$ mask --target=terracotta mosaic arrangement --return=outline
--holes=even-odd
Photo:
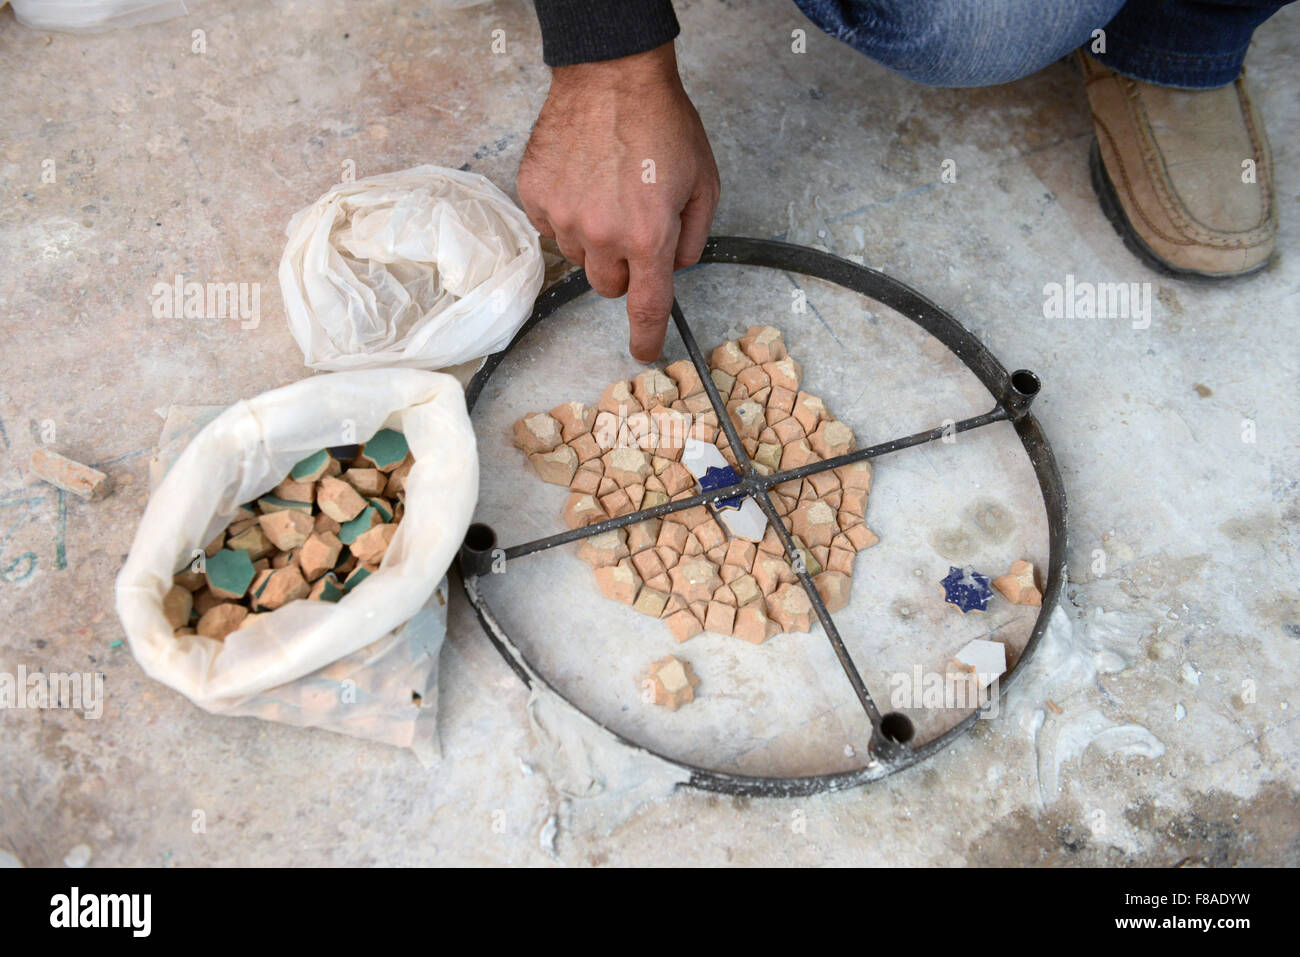
[[[576,528],[698,493],[695,476],[680,461],[687,438],[714,444],[733,467],[737,462],[693,364],[685,359],[610,385],[593,407],[574,400],[524,417],[514,424],[514,440],[544,481],[568,487],[572,491],[562,514],[568,527]],[[707,630],[759,643],[782,632],[810,631],[815,614],[784,553],[776,532],[769,527],[758,542],[733,536],[706,505],[583,539],[576,553],[591,565],[603,595],[665,622],[679,643]],[[802,367],[787,351],[779,329],[754,325],[741,339],[725,342],[712,351],[709,370],[755,469],[764,475],[841,455],[856,447],[852,430],[833,416],[820,398],[801,389]],[[830,612],[848,604],[855,554],[878,541],[864,521],[872,474],[869,463],[861,462],[779,485],[770,494]]]

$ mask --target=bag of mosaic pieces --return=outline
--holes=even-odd
[[[417,370],[397,369],[322,374],[232,405],[196,433],[155,486],[116,584],[117,610],[134,656],[149,676],[177,690],[205,710],[321,728],[414,749],[426,762],[436,755],[437,658],[445,632],[447,595],[444,578],[468,526],[478,493],[478,455],[461,385],[449,375]],[[205,551],[234,525],[255,526],[277,506],[272,492],[307,467],[339,466],[331,453],[351,444],[359,456],[381,456],[366,443],[381,436],[400,437],[390,462],[364,462],[381,481],[401,474],[400,512],[371,519],[388,522],[382,557],[355,586],[322,600],[291,600],[266,613],[240,615],[239,627],[215,638],[182,626],[168,603],[180,576],[201,574],[212,589],[215,559]],[[213,555],[248,558],[229,536]],[[381,499],[372,499],[365,512],[385,510]],[[261,513],[256,522],[237,519],[248,512]]]

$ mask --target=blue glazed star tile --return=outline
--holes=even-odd
[[[715,467],[710,467],[698,481],[702,493],[706,493],[733,485],[739,481],[739,476],[733,467],[728,466],[723,468]],[[744,495],[738,495],[733,497],[719,500],[714,504],[716,509],[740,509]]]
[[[950,566],[949,574],[940,582],[944,589],[946,602],[953,605],[964,613],[985,610],[992,593],[989,578],[976,572],[971,568],[961,568]]]

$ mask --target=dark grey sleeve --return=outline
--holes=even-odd
[[[552,67],[613,59],[647,51],[675,39],[680,29],[670,0],[534,0],[543,40],[543,60]]]

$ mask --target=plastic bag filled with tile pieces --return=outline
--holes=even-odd
[[[326,729],[412,749],[426,762],[436,756],[437,661],[446,628],[445,574],[466,532],[477,498],[479,461],[460,383],[445,374],[412,370],[375,370],[316,376],[231,406],[194,434],[152,493],[116,587],[117,609],[132,651],[147,674],[177,690],[206,710]],[[174,636],[161,605],[176,571],[185,569],[206,543],[228,526],[238,507],[271,491],[298,462],[322,448],[363,441],[383,427],[403,432],[414,462],[405,482],[405,514],[377,571],[335,603],[294,600],[219,641],[196,635]]]
[[[73,33],[94,33],[162,21],[190,13],[185,0],[12,0],[15,17],[19,23],[31,29]]]
[[[334,186],[314,204],[294,215],[287,226],[288,242],[279,267],[279,280],[291,331],[309,367],[333,371],[384,366],[441,369],[503,350],[528,316],[543,280],[544,264],[537,232],[510,199],[482,175],[428,165]]]

